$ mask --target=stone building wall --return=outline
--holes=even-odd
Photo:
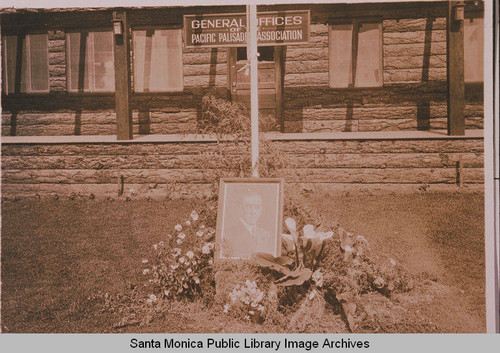
[[[167,196],[171,193],[208,191],[219,173],[221,166],[214,162],[213,154],[219,149],[215,140],[200,141],[194,139],[185,141],[126,143],[3,143],[2,148],[2,194],[7,195],[28,195],[53,193],[66,194],[73,192],[85,192],[100,195],[116,195],[121,186],[126,194],[133,190],[144,195],[159,193]],[[287,138],[280,138],[273,141],[272,149],[277,152],[284,163],[279,173],[288,184],[306,183],[335,185],[360,184],[365,186],[388,185],[414,185],[423,184],[456,185],[458,181],[458,160],[462,160],[463,166],[461,178],[464,184],[483,184],[483,138],[442,138],[429,139],[357,139],[315,140]],[[226,159],[230,159],[244,152],[233,146],[225,148]]]

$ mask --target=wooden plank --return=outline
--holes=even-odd
[[[448,135],[465,135],[465,119],[464,115],[465,95],[464,72],[464,26],[463,21],[455,20],[453,14],[455,5],[464,4],[459,1],[448,1],[447,31],[447,75],[448,89],[447,93],[448,103]]]
[[[292,169],[283,171],[286,182],[304,182],[304,181],[316,183],[376,183],[398,184],[425,183],[432,184],[436,183],[455,184],[457,180],[456,169],[452,168],[431,169],[427,168],[414,168],[370,169],[320,169]],[[464,169],[464,183],[482,183],[484,180],[484,171],[480,168],[474,168],[472,169]]]
[[[76,169],[68,170],[62,169],[55,170],[2,170],[2,182],[16,184],[29,183],[53,184],[95,183],[98,184],[115,182],[119,174],[119,169],[113,169],[96,170]],[[125,183],[165,183],[188,182],[194,183],[209,182],[217,176],[217,171],[212,170],[190,169],[156,169],[152,170],[138,169],[121,169],[121,175],[123,175]]]
[[[483,139],[471,139],[455,140],[439,139],[433,140],[423,139],[421,140],[358,140],[312,141],[276,141],[272,142],[273,149],[278,153],[304,154],[319,153],[323,154],[332,153],[339,153],[343,154],[352,153],[358,154],[363,153],[482,153],[484,149]],[[170,155],[174,154],[189,155],[204,153],[215,153],[219,150],[216,143],[190,143],[155,143],[121,144],[106,143],[102,144],[30,144],[10,145],[2,144],[2,156],[10,156],[90,155]],[[232,154],[244,151],[244,146],[227,145],[222,147],[226,153]]]
[[[3,156],[2,161],[3,170],[17,169],[21,170],[52,169],[115,169],[120,167],[126,169],[194,169],[215,168],[220,165],[222,159],[228,163],[236,162],[241,159],[242,155],[229,155],[217,158],[202,154],[197,155],[102,155],[98,156],[94,155],[80,156],[73,155],[65,156]],[[454,168],[462,155],[463,167],[468,168],[483,168],[483,153],[406,153],[396,154],[388,153],[374,154],[370,153],[354,154],[321,154],[292,154],[280,155],[286,166],[297,166],[309,168],[444,168]]]
[[[2,195],[5,197],[32,197],[37,194],[42,195],[47,195],[56,194],[60,196],[67,197],[73,194],[79,195],[86,198],[92,194],[99,198],[112,197],[117,197],[117,185],[115,181],[114,183],[99,183],[101,184],[89,183],[59,184],[5,184],[2,189]],[[170,198],[180,197],[203,197],[210,196],[213,187],[213,183],[188,183],[180,184],[176,183],[164,184],[148,184],[128,183],[123,186],[125,186],[124,195],[126,196],[130,194],[131,190],[135,190],[138,195],[156,197],[163,200],[167,194]]]
[[[440,183],[454,184],[457,180],[456,168],[341,168],[337,169],[313,168],[284,169],[281,174],[290,182],[305,182],[356,183]],[[118,175],[118,170],[107,169],[103,170],[65,169],[56,170],[2,170],[2,183],[21,184],[25,183],[32,184],[63,184],[86,183],[111,183],[115,181]],[[188,169],[122,169],[121,174],[124,178],[125,183],[136,183],[140,184],[149,183],[175,183],[179,182],[200,183],[209,182],[219,175],[217,170]],[[479,183],[484,181],[484,172],[482,168],[463,168],[463,183]]]
[[[117,130],[117,139],[122,140],[133,139],[132,122],[132,113],[130,105],[131,83],[130,47],[130,38],[126,12],[120,12],[116,11],[112,13],[114,18],[121,21],[122,25],[122,36],[113,35],[114,41],[115,87],[115,91]]]
[[[259,99],[259,103],[270,103],[274,104],[276,100],[276,93],[274,87],[270,89],[259,89],[259,93],[258,95]],[[237,101],[244,103],[249,103],[250,101],[250,90],[244,90],[238,89],[238,91],[236,97]]]
[[[2,155],[5,156],[41,156],[90,155],[138,155],[142,156],[147,155],[191,155],[204,154],[208,158],[213,153],[219,152],[219,147],[214,143],[181,143],[157,144],[141,143],[128,145],[114,144],[86,144],[78,145],[74,144],[38,145],[2,145]],[[231,145],[223,147],[225,153],[232,154],[241,154],[244,150],[243,146],[237,146]]]

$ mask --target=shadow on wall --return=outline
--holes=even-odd
[[[421,81],[426,83],[429,79],[429,73],[431,53],[432,27],[433,22],[436,18],[426,18],[424,46],[423,57],[422,74]],[[431,126],[430,119],[430,100],[427,98],[421,101],[417,102],[417,130],[430,130]]]

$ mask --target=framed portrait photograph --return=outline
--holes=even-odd
[[[216,230],[217,234],[216,259],[249,259],[253,253],[262,252],[268,253],[278,257],[281,250],[281,229],[283,213],[283,179],[260,179],[222,178],[220,184],[217,224]]]

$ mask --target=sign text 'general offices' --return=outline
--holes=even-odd
[[[184,25],[185,45],[187,48],[200,47],[229,47],[246,46],[248,36],[247,27],[247,19],[245,13],[239,13],[237,14],[222,14],[188,15],[184,15]],[[259,46],[264,46],[287,45],[304,43],[309,41],[310,29],[310,14],[309,10],[294,11],[266,12],[257,14],[257,24],[258,28],[257,37]]]

